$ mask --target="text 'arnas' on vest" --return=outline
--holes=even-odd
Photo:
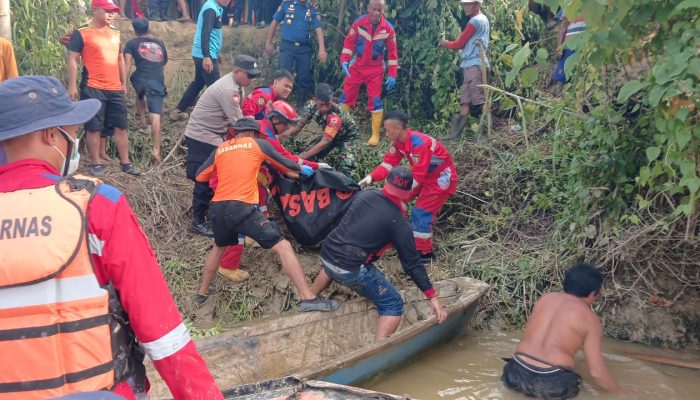
[[[41,229],[39,225],[39,217],[6,219],[2,219],[0,223],[0,240],[5,240],[32,237],[45,236],[50,236],[52,228],[51,224],[52,220],[49,215],[41,217]]]

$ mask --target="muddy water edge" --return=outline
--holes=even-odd
[[[520,338],[520,333],[506,333],[470,331],[452,341],[434,349],[398,370],[378,376],[360,386],[374,390],[397,394],[405,394],[420,400],[527,399],[504,388],[500,381],[501,372],[504,365],[503,357],[510,357]],[[635,359],[627,354],[636,352],[689,361],[700,359],[700,354],[659,349],[605,338],[603,345],[605,359],[612,373],[620,384],[635,391],[640,399],[656,399],[671,400],[700,399],[700,371],[661,365]],[[584,359],[580,353],[576,360],[576,370],[582,377],[583,381],[578,399],[615,399],[619,397],[598,390],[591,384],[592,380],[587,373]]]

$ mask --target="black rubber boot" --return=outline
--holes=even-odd
[[[441,141],[452,140],[456,140],[461,137],[461,133],[466,125],[468,121],[468,116],[466,115],[457,114],[452,117],[451,126],[447,134],[439,138]]]

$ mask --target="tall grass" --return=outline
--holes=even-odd
[[[65,76],[66,66],[66,50],[58,40],[73,27],[78,26],[84,17],[85,6],[82,0],[11,0],[12,22],[12,32],[19,72],[23,75],[51,75],[61,78]]]

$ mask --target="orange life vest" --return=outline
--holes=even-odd
[[[91,178],[62,180],[55,185],[42,188],[22,190],[0,194],[0,354],[3,360],[0,364],[0,399],[46,399],[77,392],[111,389],[122,377],[123,368],[115,359],[125,359],[120,353],[126,347],[118,345],[116,334],[120,329],[113,326],[110,303],[114,304],[114,290],[107,286],[101,287],[93,270],[89,247],[87,208],[90,200],[100,182]]]

